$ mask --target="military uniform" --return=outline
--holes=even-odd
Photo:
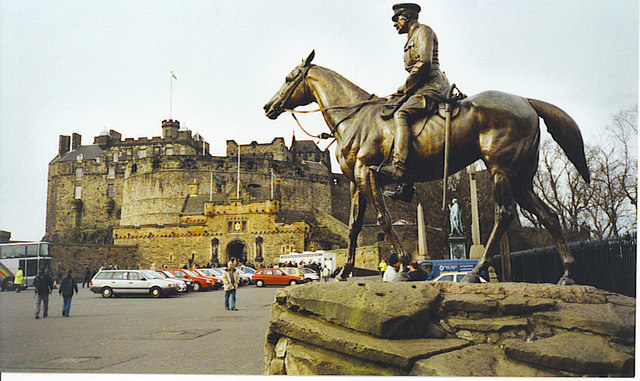
[[[437,103],[445,98],[450,85],[448,80],[444,73],[440,70],[438,53],[438,40],[434,31],[428,26],[417,22],[417,18],[420,8],[417,4],[406,3],[393,5],[394,15],[392,19],[395,23],[398,17],[404,15],[406,11],[413,12],[415,17],[406,33],[408,37],[404,49],[404,59],[405,69],[409,74],[405,82],[398,90],[398,94],[389,99],[381,117],[386,119],[391,117],[395,111],[396,132],[393,156],[393,162],[379,167],[378,171],[396,181],[400,181],[406,169],[405,162],[408,156],[409,142],[411,136],[410,123],[418,117],[431,113],[437,108]]]

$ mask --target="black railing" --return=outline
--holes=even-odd
[[[618,293],[632,297],[636,297],[636,263],[637,237],[635,234],[622,237],[598,241],[580,241],[567,244],[576,262],[572,278],[577,284],[594,286],[601,289]],[[552,247],[539,248],[511,253],[511,281],[516,282],[543,283],[556,283],[561,277],[564,271],[556,249],[553,245]],[[492,264],[498,274],[498,278],[502,280],[501,260],[500,255],[492,256]]]

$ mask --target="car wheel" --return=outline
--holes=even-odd
[[[263,287],[264,285],[264,281],[262,280],[257,280],[256,282],[256,286],[259,287]]]
[[[296,285],[297,284],[296,280],[292,280],[288,283],[291,285]]]
[[[158,287],[153,287],[150,291],[151,296],[155,298],[162,296],[162,290]]]
[[[196,282],[193,285],[193,291],[195,292],[199,292],[201,290],[201,286],[200,283]]]
[[[101,295],[105,298],[110,298],[113,294],[112,289],[109,287],[104,287],[101,291]]]

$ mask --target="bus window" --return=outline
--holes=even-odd
[[[40,246],[40,251],[39,255],[42,257],[46,257],[49,256],[49,248],[48,243],[41,243]]]
[[[38,260],[37,258],[35,259],[28,259],[26,265],[26,273],[25,275],[29,277],[32,276],[36,276],[38,273]]]
[[[27,245],[26,248],[26,253],[27,257],[37,257],[38,255],[38,249],[39,245],[35,244],[36,245]]]
[[[39,259],[38,268],[38,272],[40,268],[44,266],[45,268],[45,272],[52,274],[51,263],[51,259],[41,259],[43,258]]]
[[[25,257],[25,254],[26,250],[24,245],[8,245],[6,246],[2,246],[0,249],[0,258],[20,258]]]

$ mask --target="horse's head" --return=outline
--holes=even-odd
[[[312,51],[308,57],[301,64],[297,66],[286,76],[284,84],[272,98],[265,104],[264,108],[266,116],[271,119],[276,119],[281,113],[287,109],[292,109],[298,106],[308,104],[313,101],[303,83],[316,52]]]

